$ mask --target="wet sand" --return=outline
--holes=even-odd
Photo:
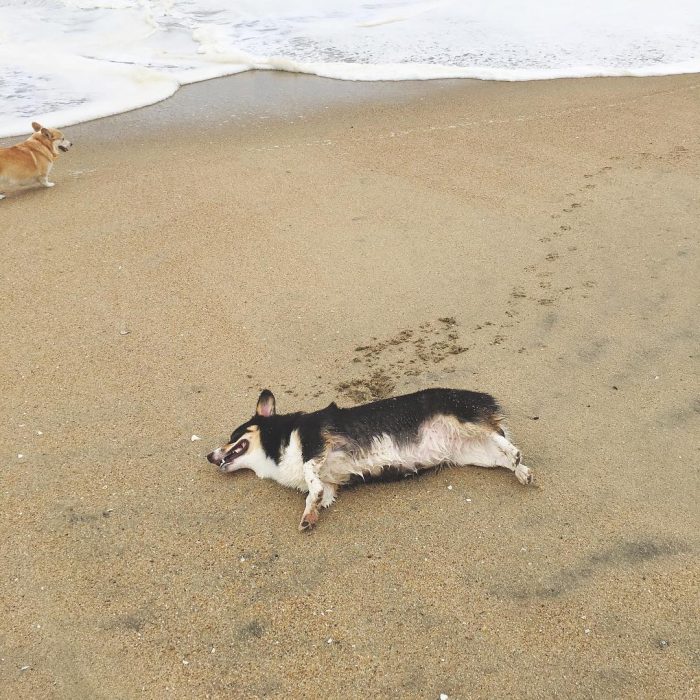
[[[55,189],[20,193],[0,202],[3,341],[1,449],[2,453],[0,695],[9,698],[439,698],[691,698],[696,690],[698,657],[698,226],[700,219],[700,77],[501,83],[455,82],[359,85],[285,74],[251,74],[190,86],[160,105],[64,130],[76,145],[54,168]],[[304,497],[246,473],[221,476],[203,457],[252,413],[260,387],[273,389],[282,412],[354,402],[432,386],[489,390],[505,404],[514,440],[535,472],[536,486],[523,487],[506,471],[446,468],[419,477],[346,489],[309,536],[297,531]]]

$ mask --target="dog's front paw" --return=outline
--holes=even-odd
[[[310,512],[305,512],[302,517],[299,527],[299,531],[307,531],[312,530],[315,526],[318,520],[318,511],[312,511]]]

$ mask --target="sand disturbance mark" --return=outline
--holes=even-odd
[[[398,383],[423,375],[431,369],[467,351],[468,347],[460,344],[457,320],[453,317],[443,317],[433,321],[428,321],[415,328],[404,329],[386,339],[371,338],[369,343],[355,347],[351,365],[357,366],[359,376],[338,383],[335,388],[338,393],[357,403],[386,398],[394,394]],[[455,368],[449,362],[441,370],[446,373],[454,372]]]
[[[409,392],[425,387],[425,380],[445,384],[441,377],[456,371],[456,363],[450,361],[468,350],[460,341],[457,320],[453,317],[442,317],[432,321],[427,321],[414,328],[403,329],[386,338],[371,337],[367,343],[355,347],[349,354],[335,360],[338,369],[332,375],[348,378],[335,384],[333,398],[347,399],[353,404],[362,403],[387,398],[396,394]],[[328,383],[325,376],[319,375],[316,383],[310,385],[306,392],[293,385],[281,385],[281,393],[297,398],[317,399],[328,395]],[[249,391],[260,390],[251,384]],[[247,375],[247,379],[253,379],[252,375]],[[418,382],[412,378],[422,378]]]
[[[581,185],[572,192],[566,192],[560,210],[550,214],[554,228],[538,239],[546,248],[539,262],[524,267],[525,274],[517,286],[513,287],[510,293],[504,320],[495,327],[496,333],[491,342],[493,346],[506,345],[508,340],[507,329],[519,324],[524,304],[533,303],[542,307],[550,307],[540,323],[547,331],[557,322],[556,308],[560,301],[576,289],[584,300],[598,284],[593,279],[573,280],[557,285],[554,281],[561,272],[568,257],[577,253],[576,239],[585,223],[585,208],[594,202],[597,188],[605,186],[616,169],[621,167],[636,170],[668,164],[670,170],[676,169],[679,162],[688,163],[697,162],[698,152],[683,145],[678,145],[669,150],[658,154],[646,152],[633,153],[625,156],[614,155],[609,157],[610,164],[603,165],[593,172],[585,173]],[[521,347],[518,352],[525,352],[526,348]],[[574,265],[566,269],[577,269]]]
[[[555,281],[568,257],[576,252],[575,238],[584,222],[585,208],[593,202],[596,188],[605,182],[614,166],[605,164],[595,172],[582,175],[585,181],[572,192],[566,192],[560,210],[549,215],[554,220],[552,229],[537,240],[547,248],[539,262],[523,267],[524,273],[518,285],[514,286],[510,292],[504,320],[495,327],[496,333],[491,342],[493,346],[506,345],[509,338],[506,330],[519,324],[524,305],[533,303],[541,307],[550,307],[540,322],[547,331],[557,322],[556,306],[578,286],[582,298],[586,298],[596,286],[596,282],[590,279],[557,285]],[[684,147],[678,147],[668,156],[676,159],[688,152]],[[609,159],[617,164],[623,159],[619,156],[613,156]],[[639,154],[643,161],[649,154]],[[526,352],[526,348],[520,347],[517,352]],[[589,182],[599,178],[602,182]]]

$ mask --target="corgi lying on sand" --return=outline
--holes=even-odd
[[[36,122],[32,122],[34,132],[26,141],[8,148],[0,148],[0,199],[4,198],[4,190],[9,189],[14,189],[31,185],[42,185],[46,187],[53,187],[55,183],[49,181],[49,174],[55,160],[61,152],[66,152],[73,144],[58,130],[43,127]]]
[[[276,414],[274,394],[265,389],[260,395],[254,416],[233,431],[228,442],[208,455],[207,459],[224,473],[250,468],[261,478],[271,478],[286,486],[308,492],[305,509],[299,526],[300,530],[310,529],[317,523],[320,507],[328,507],[335,501],[338,488],[356,476],[379,477],[385,469],[410,473],[444,464],[508,468],[522,484],[532,483],[532,471],[522,464],[520,451],[509,442],[501,425],[503,417],[495,399],[487,394],[461,390],[428,389],[419,392],[349,408],[340,408],[334,403],[323,409],[310,413]]]

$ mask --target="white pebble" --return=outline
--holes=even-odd
[[[192,442],[201,440],[202,438],[194,434],[191,436],[191,440]]]
[[[18,459],[20,459],[24,458],[24,455],[23,454],[19,454],[17,455]]]
[[[447,488],[449,490],[453,490],[453,486],[452,485],[448,485]]]
[[[449,700],[449,699],[447,694],[441,693],[439,697],[439,700]]]

